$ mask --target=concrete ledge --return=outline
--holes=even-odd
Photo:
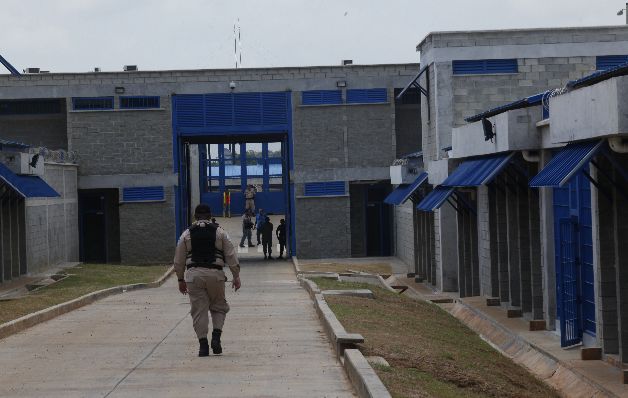
[[[373,369],[359,350],[353,349],[346,349],[344,365],[349,378],[356,390],[360,398],[391,398],[390,394]]]
[[[374,295],[372,291],[367,289],[358,289],[354,290],[325,290],[321,292],[324,296],[328,295],[337,296],[346,296],[364,298],[373,299]]]
[[[295,274],[296,275],[298,276],[301,272],[298,259],[296,256],[292,256],[292,262]]]
[[[347,276],[339,276],[339,280],[344,282],[359,283],[365,283],[377,286],[394,293],[398,293],[395,289],[391,288],[381,276],[377,275],[370,274],[364,273],[358,273]]]
[[[360,334],[348,333],[346,331],[326,302],[322,294],[314,294],[314,300],[318,314],[322,319],[325,330],[329,338],[333,344],[337,355],[339,358],[343,356],[346,349],[356,348],[356,345],[364,342],[364,338]]]
[[[174,272],[174,268],[170,267],[157,281],[148,283],[142,283],[127,285],[113,287],[90,293],[70,301],[53,306],[5,323],[0,325],[0,339],[4,338],[22,331],[33,326],[92,303],[103,298],[128,291],[150,288],[161,286],[170,275]]]
[[[590,379],[569,365],[559,360],[550,353],[535,345],[530,343],[501,325],[493,319],[461,301],[457,300],[449,312],[481,336],[499,351],[560,392],[562,396],[577,397],[599,397],[604,396],[615,397],[616,395],[601,385]]]
[[[306,278],[300,277],[299,276],[299,280],[301,285],[308,293],[313,300],[315,299],[315,295],[321,293],[321,292],[317,285],[312,281]]]

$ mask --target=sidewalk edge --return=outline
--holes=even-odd
[[[157,281],[146,283],[141,283],[117,286],[93,292],[69,301],[52,306],[24,316],[0,325],[0,340],[20,332],[38,324],[48,321],[60,315],[64,314],[82,307],[109,296],[126,292],[127,291],[159,287],[174,273],[174,267],[170,267]]]

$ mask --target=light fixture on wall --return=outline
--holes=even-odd
[[[114,90],[116,94],[124,94],[125,92],[125,87],[122,87],[118,86],[120,87],[115,87],[115,90]]]
[[[234,81],[230,81],[229,86],[230,89],[233,90],[236,88],[236,82]]]
[[[343,88],[347,86],[347,85],[346,81],[337,81],[336,86],[339,88]]]

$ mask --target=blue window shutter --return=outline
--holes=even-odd
[[[304,183],[304,196],[337,196],[346,194],[345,185],[345,181],[333,181],[329,182]]]
[[[111,96],[107,97],[72,97],[73,110],[110,110],[114,108],[114,97]]]
[[[234,112],[233,95],[228,93],[220,93],[216,94],[209,94],[199,97],[203,97],[203,103],[205,107],[204,112],[206,126],[233,126]],[[204,127],[203,125],[198,127]]]
[[[291,94],[290,92],[268,92],[266,93],[261,93],[262,113],[262,124],[267,126],[272,125],[282,125],[288,123],[288,99]]]
[[[175,104],[176,104],[176,121],[178,126],[185,127],[201,127],[205,126],[203,96],[201,95],[183,95],[181,96],[177,96]]]
[[[607,56],[596,56],[596,70],[606,70],[628,63],[628,55],[611,55]]]
[[[313,105],[336,104],[342,104],[342,90],[312,90],[302,92],[302,105]]]
[[[121,96],[120,99],[120,109],[141,109],[160,108],[160,96]]]
[[[373,89],[347,89],[347,103],[383,103],[387,102],[387,90],[384,88],[377,88]]]
[[[123,202],[140,202],[157,201],[161,201],[165,200],[164,187],[160,186],[154,187],[141,187],[123,188]]]
[[[245,126],[262,125],[262,118],[261,93],[236,93],[234,96],[234,122],[235,126]]]
[[[453,75],[478,74],[495,74],[518,73],[518,64],[517,59],[485,59],[483,60],[456,60],[452,61]]]

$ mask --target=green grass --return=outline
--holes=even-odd
[[[371,285],[366,286],[374,292],[375,300],[352,297],[329,296],[325,299],[347,331],[362,334],[366,342],[360,347],[365,356],[382,356],[390,363],[390,367],[375,366],[375,370],[394,397],[558,397],[557,393],[527,371],[498,352],[485,342],[474,332],[448,313],[436,305],[411,299]],[[316,282],[321,289],[350,289],[365,288],[364,284],[355,284],[317,278]]]
[[[20,317],[79,297],[92,292],[115,286],[138,283],[146,283],[156,281],[170,266],[162,265],[128,266],[122,265],[96,264],[84,264],[74,267],[65,269],[63,273],[71,274],[66,278],[51,285],[37,290],[22,298],[0,302],[0,324]]]

